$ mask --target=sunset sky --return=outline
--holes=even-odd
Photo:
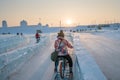
[[[8,26],[17,26],[19,25],[21,20],[26,20],[28,23],[28,25],[37,25],[40,21],[43,25],[48,24],[51,26],[60,26],[60,20],[62,26],[68,26],[83,25],[96,24],[103,23],[120,22],[120,0],[0,0],[0,26],[2,26],[2,20],[6,20],[8,24]]]

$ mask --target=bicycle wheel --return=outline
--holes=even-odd
[[[64,65],[61,61],[59,71],[60,71],[60,75],[63,80],[64,76]]]

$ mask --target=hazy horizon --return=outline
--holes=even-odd
[[[48,24],[51,26],[59,26],[61,20],[61,26],[72,26],[81,25],[98,24],[116,22],[120,22],[120,4],[119,6],[120,0],[0,0],[0,26],[2,26],[2,20],[6,20],[9,27],[10,26],[19,26],[21,20],[26,20],[28,23],[28,25],[37,25],[40,21],[43,25]]]

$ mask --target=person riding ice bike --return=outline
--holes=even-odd
[[[63,34],[59,33],[58,32],[57,40],[55,40],[54,46],[56,51],[58,51],[58,56],[56,61],[55,62],[55,67],[54,71],[57,72],[57,68],[59,63],[59,57],[63,57],[67,60],[68,60],[69,65],[69,69],[70,75],[73,75],[72,66],[73,68],[73,63],[72,59],[68,53],[68,49],[66,48],[73,48],[73,46],[64,38],[64,34],[62,33]]]
[[[40,40],[40,34],[37,32],[35,35],[36,39],[36,43],[38,43]]]

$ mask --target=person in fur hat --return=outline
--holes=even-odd
[[[60,30],[60,33],[63,37],[64,35],[64,34],[63,30]]]
[[[69,63],[69,68],[70,70],[69,69],[71,76],[73,74],[72,67],[73,67],[73,63],[72,59],[69,54],[68,51],[67,47],[68,48],[73,48],[73,46],[64,38],[64,34],[65,33],[61,32],[59,34],[58,32],[57,40],[55,40],[54,47],[57,52],[58,50],[58,57],[59,59],[59,57],[63,57],[67,59]],[[55,62],[55,67],[54,71],[56,72],[57,71],[57,67],[59,63],[58,59],[57,60]]]

